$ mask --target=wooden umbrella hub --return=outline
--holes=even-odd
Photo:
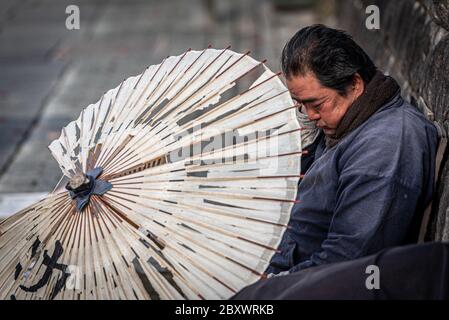
[[[107,181],[102,180],[98,178],[104,170],[100,167],[97,167],[86,174],[82,173],[77,174],[71,178],[69,182],[67,183],[66,188],[69,192],[70,197],[75,200],[77,209],[80,213],[89,202],[91,195],[103,195],[112,188],[112,184]]]

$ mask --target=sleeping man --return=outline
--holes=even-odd
[[[368,56],[346,33],[319,25],[301,29],[286,45],[282,54],[282,66],[292,98],[301,106],[309,120],[314,122],[320,133],[315,135],[307,148],[309,152],[308,158],[303,159],[304,179],[300,182],[297,197],[298,203],[293,207],[289,224],[290,228],[285,232],[279,247],[279,253],[274,255],[266,272],[271,275],[291,273],[315,266],[355,259],[373,254],[385,248],[416,242],[423,213],[433,194],[435,157],[438,140],[436,127],[401,97],[400,87],[395,80],[379,71]]]

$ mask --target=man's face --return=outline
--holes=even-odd
[[[309,72],[304,76],[293,76],[287,80],[287,85],[293,99],[300,104],[303,104],[309,119],[316,122],[316,126],[322,129],[326,135],[334,135],[337,127],[345,114],[354,101],[355,97],[353,90],[349,90],[348,94],[345,96],[340,95],[337,91],[326,87],[323,87],[313,73]]]

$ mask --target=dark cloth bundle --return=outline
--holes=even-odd
[[[449,244],[437,243],[415,245],[386,249],[374,255],[351,261],[329,264],[303,270],[289,275],[276,277],[259,281],[252,285],[245,288],[230,299],[232,300],[291,300],[304,299],[308,300],[325,299],[337,299],[341,300],[352,299],[373,300],[396,299],[404,300],[427,299],[449,299]],[[377,266],[379,273],[379,289],[368,289],[366,284],[374,273],[370,271],[369,266]]]

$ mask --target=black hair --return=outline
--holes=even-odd
[[[352,83],[355,74],[358,73],[366,84],[369,83],[374,76],[377,69],[373,62],[365,52],[348,34],[343,31],[330,28],[320,24],[306,27],[297,32],[287,43],[284,48],[282,54],[282,69],[287,80],[293,76],[304,75],[311,70],[323,86],[331,88],[338,91],[341,95],[345,95],[347,89]]]

